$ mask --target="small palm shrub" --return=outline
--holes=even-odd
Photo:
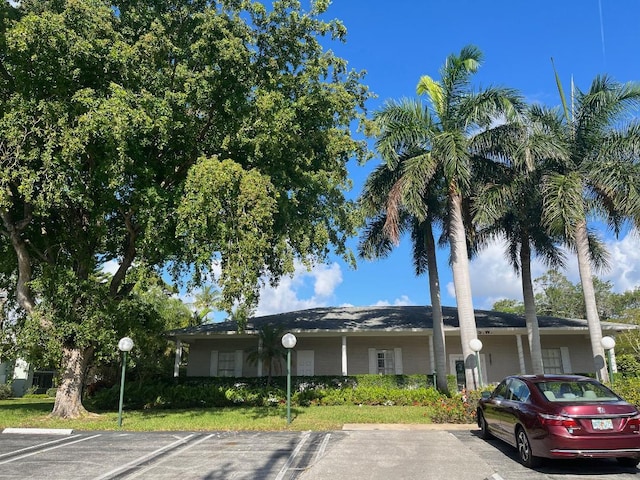
[[[0,400],[5,400],[11,398],[13,395],[12,389],[10,385],[8,384],[0,384]]]

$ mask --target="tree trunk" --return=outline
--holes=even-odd
[[[450,193],[450,244],[452,269],[456,298],[461,339],[461,344],[465,368],[466,388],[471,389],[478,388],[480,384],[477,372],[475,354],[468,343],[477,337],[477,330],[473,305],[469,269],[469,262],[466,241],[466,236],[462,212],[462,196],[457,193]]]
[[[66,367],[60,384],[57,389],[54,407],[49,417],[70,419],[94,415],[89,413],[82,404],[83,381],[88,364],[93,352],[93,348],[88,348],[82,349],[74,347],[64,347],[63,354],[62,364]]]
[[[531,253],[528,239],[523,238],[521,242],[520,252],[521,276],[525,312],[525,316],[533,374],[544,374],[544,368],[542,359],[541,344],[538,320],[537,318],[533,284],[531,276]]]
[[[440,292],[439,276],[436,258],[436,247],[434,239],[432,226],[430,222],[426,222],[425,240],[425,244],[427,259],[429,280],[430,294],[432,309],[433,331],[436,380],[436,386],[439,391],[444,393],[448,393],[448,387],[446,375],[446,346]]]
[[[586,221],[582,221],[576,225],[575,232],[575,239],[579,271],[586,309],[586,317],[588,325],[595,371],[603,382],[608,382],[609,378],[605,358],[605,353],[601,343],[602,333],[595,295],[590,260]]]

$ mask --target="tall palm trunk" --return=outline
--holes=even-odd
[[[428,220],[426,223],[425,242],[425,248],[427,257],[429,281],[430,294],[432,309],[433,333],[433,341],[435,362],[436,382],[436,388],[441,392],[448,393],[448,387],[446,375],[446,346],[440,292],[439,276],[436,258],[436,247],[433,234],[433,229],[431,224]]]
[[[539,327],[536,310],[531,272],[531,252],[528,238],[524,236],[521,242],[520,255],[523,296],[525,311],[525,316],[533,374],[544,374],[541,346]]]
[[[450,195],[450,241],[452,269],[456,298],[461,339],[461,344],[465,368],[465,378],[467,388],[477,388],[480,384],[475,363],[475,355],[469,344],[471,340],[477,338],[477,331],[473,305],[469,269],[469,263],[465,230],[462,212],[462,196],[454,191]],[[450,188],[455,189],[455,185]]]
[[[586,221],[584,220],[576,224],[575,233],[575,240],[579,271],[583,292],[586,310],[586,314],[595,370],[601,380],[605,382],[609,382],[609,377],[605,360],[604,349],[601,344],[602,336],[602,331],[595,297],[589,252],[589,245],[587,233]]]

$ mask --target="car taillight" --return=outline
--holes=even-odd
[[[580,427],[578,423],[575,419],[569,417],[556,415],[544,414],[539,414],[540,420],[543,425],[550,426],[560,426],[564,427],[568,429],[579,429]]]
[[[640,431],[640,414],[637,415],[628,419],[627,424],[632,430]]]

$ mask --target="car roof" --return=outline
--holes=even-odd
[[[574,381],[594,381],[595,379],[586,376],[580,375],[570,375],[548,374],[542,375],[514,375],[507,378],[516,378],[533,383],[539,383],[544,382],[555,381],[560,382],[565,381],[569,382]]]

